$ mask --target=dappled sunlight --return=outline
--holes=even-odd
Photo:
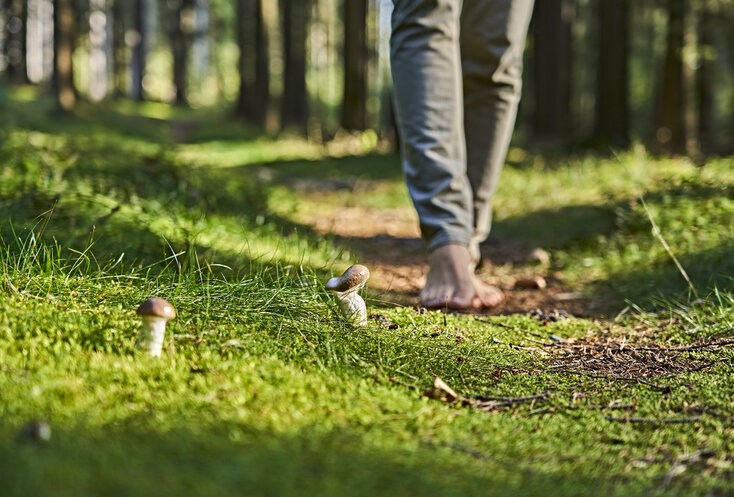
[[[608,0],[537,2],[346,0],[2,0],[0,9],[0,497],[180,497],[386,497],[556,496],[733,496],[734,337],[734,61],[729,50],[734,1],[612,2]],[[422,229],[408,186],[425,221]],[[445,230],[426,244],[434,227]]]
[[[498,200],[494,236],[483,247],[479,277],[505,292],[505,304],[484,314],[461,315],[415,308],[427,271],[427,256],[397,157],[369,148],[338,153],[297,139],[239,137],[229,128],[220,141],[210,116],[200,122],[179,115],[170,120],[143,118],[130,109],[121,121],[115,111],[89,111],[57,121],[21,118],[0,143],[0,291],[0,385],[4,394],[0,438],[12,449],[0,450],[0,473],[15,463],[11,481],[24,488],[43,488],[38,476],[54,478],[60,495],[72,493],[96,474],[108,475],[97,488],[112,493],[134,477],[137,490],[167,478],[172,496],[195,489],[205,496],[260,488],[267,478],[239,479],[243,468],[274,476],[267,489],[295,495],[330,482],[339,496],[354,483],[371,495],[386,486],[406,492],[484,493],[489,485],[542,495],[549,485],[570,486],[567,495],[586,495],[625,476],[623,488],[634,493],[655,487],[686,447],[706,444],[714,454],[702,464],[708,476],[683,481],[695,486],[724,478],[727,452],[720,435],[731,418],[730,406],[722,405],[731,372],[732,194],[731,159],[721,159],[699,169],[684,161],[655,159],[635,152],[613,161],[588,157],[507,167]],[[372,273],[364,292],[369,317],[364,328],[343,323],[323,283],[355,262],[367,265]],[[179,312],[169,324],[160,360],[143,356],[134,346],[141,324],[134,310],[146,297],[163,295]],[[9,443],[23,424],[40,417],[53,432],[40,460],[31,442]],[[652,229],[639,195],[698,289],[700,300],[695,300]],[[623,367],[647,349],[676,362],[664,365],[650,355],[647,370]],[[437,376],[463,398],[454,402],[429,394]],[[685,365],[677,349],[715,343],[716,350],[696,350]],[[660,452],[665,463],[650,462],[630,473],[627,467]],[[525,288],[517,281],[541,277],[544,288]],[[200,483],[212,471],[225,476],[222,484]],[[192,479],[180,480],[182,467]],[[605,361],[594,359],[599,346]]]

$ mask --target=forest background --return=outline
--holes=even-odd
[[[0,485],[3,495],[348,496],[400,495],[734,496],[734,9],[733,0],[537,0],[525,53],[524,94],[514,138],[496,195],[492,237],[483,247],[479,278],[504,290],[506,303],[482,315],[430,312],[416,306],[428,266],[414,210],[402,179],[391,93],[389,59],[389,0],[0,0]],[[358,261],[372,272],[364,294],[369,316],[364,328],[344,322],[323,283]],[[162,357],[148,357],[136,347],[142,324],[135,310],[148,296],[164,296],[179,312],[168,325]]]
[[[316,143],[327,142],[341,130],[356,132],[370,131],[367,137],[396,145],[389,70],[389,20],[392,3],[387,0],[232,0],[3,0],[0,15],[0,72],[5,85],[34,84],[54,94],[60,108],[70,110],[80,99],[92,103],[111,98],[168,102],[183,106],[219,108],[269,134],[285,131],[304,135]],[[636,142],[659,154],[686,154],[699,163],[712,154],[728,154],[734,151],[734,36],[734,3],[728,0],[653,0],[644,2],[587,0],[542,0],[536,4],[525,57],[524,94],[517,129],[517,142],[523,147],[548,146],[565,151],[583,148],[620,149]]]

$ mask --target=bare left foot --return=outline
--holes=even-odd
[[[477,310],[495,307],[504,301],[504,295],[500,290],[481,281],[473,274],[473,266],[469,252],[465,246],[458,244],[449,244],[437,248],[433,253],[426,284],[421,293],[420,303],[423,307],[434,309],[467,310]]]

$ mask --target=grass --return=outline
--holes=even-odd
[[[207,130],[183,147],[170,141],[169,121],[137,117],[135,109],[87,109],[80,117],[49,118],[41,100],[11,101],[14,123],[3,126],[0,156],[0,473],[5,495],[550,495],[731,495],[734,466],[732,347],[724,345],[683,352],[659,350],[731,340],[734,323],[731,159],[721,159],[699,170],[682,160],[655,160],[636,150],[613,160],[591,156],[552,164],[514,150],[498,196],[496,230],[501,238],[548,248],[558,276],[605,302],[611,316],[628,304],[632,310],[617,321],[605,318],[541,321],[528,314],[488,318],[384,307],[369,299],[370,311],[385,317],[360,330],[342,324],[322,282],[360,256],[306,226],[307,214],[356,204],[410,213],[394,156],[343,157],[322,146],[282,152],[278,139],[241,140],[253,159],[240,155],[236,136],[218,140],[208,120],[201,126],[191,114],[174,116]],[[570,374],[555,366],[572,360],[574,351],[551,343],[550,335],[594,346],[606,342],[641,348],[635,363],[665,368],[678,363],[709,366],[630,381],[612,378],[622,374]],[[170,326],[161,360],[143,357],[133,348],[140,325],[134,310],[148,295],[166,296],[180,312]],[[463,397],[506,397],[515,399],[488,411],[421,396],[437,374]],[[686,284],[651,231],[639,198],[644,197],[652,215],[704,298],[697,303],[688,298]],[[53,429],[49,443],[18,440],[19,427],[31,419],[45,419]],[[326,194],[304,195],[293,188],[295,180],[321,181],[325,178],[348,186]],[[598,355],[623,367],[625,354],[606,350]],[[216,168],[217,151],[234,160]],[[545,393],[530,403],[516,398]],[[608,417],[644,419],[625,423]]]

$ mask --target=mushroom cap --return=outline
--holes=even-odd
[[[341,276],[332,278],[327,281],[325,288],[330,291],[337,292],[345,292],[363,286],[369,278],[370,274],[368,268],[360,264],[356,264],[349,267]]]
[[[166,320],[173,319],[176,315],[176,310],[167,300],[157,297],[153,297],[142,303],[138,308],[136,312],[142,316],[154,316],[166,318]]]

